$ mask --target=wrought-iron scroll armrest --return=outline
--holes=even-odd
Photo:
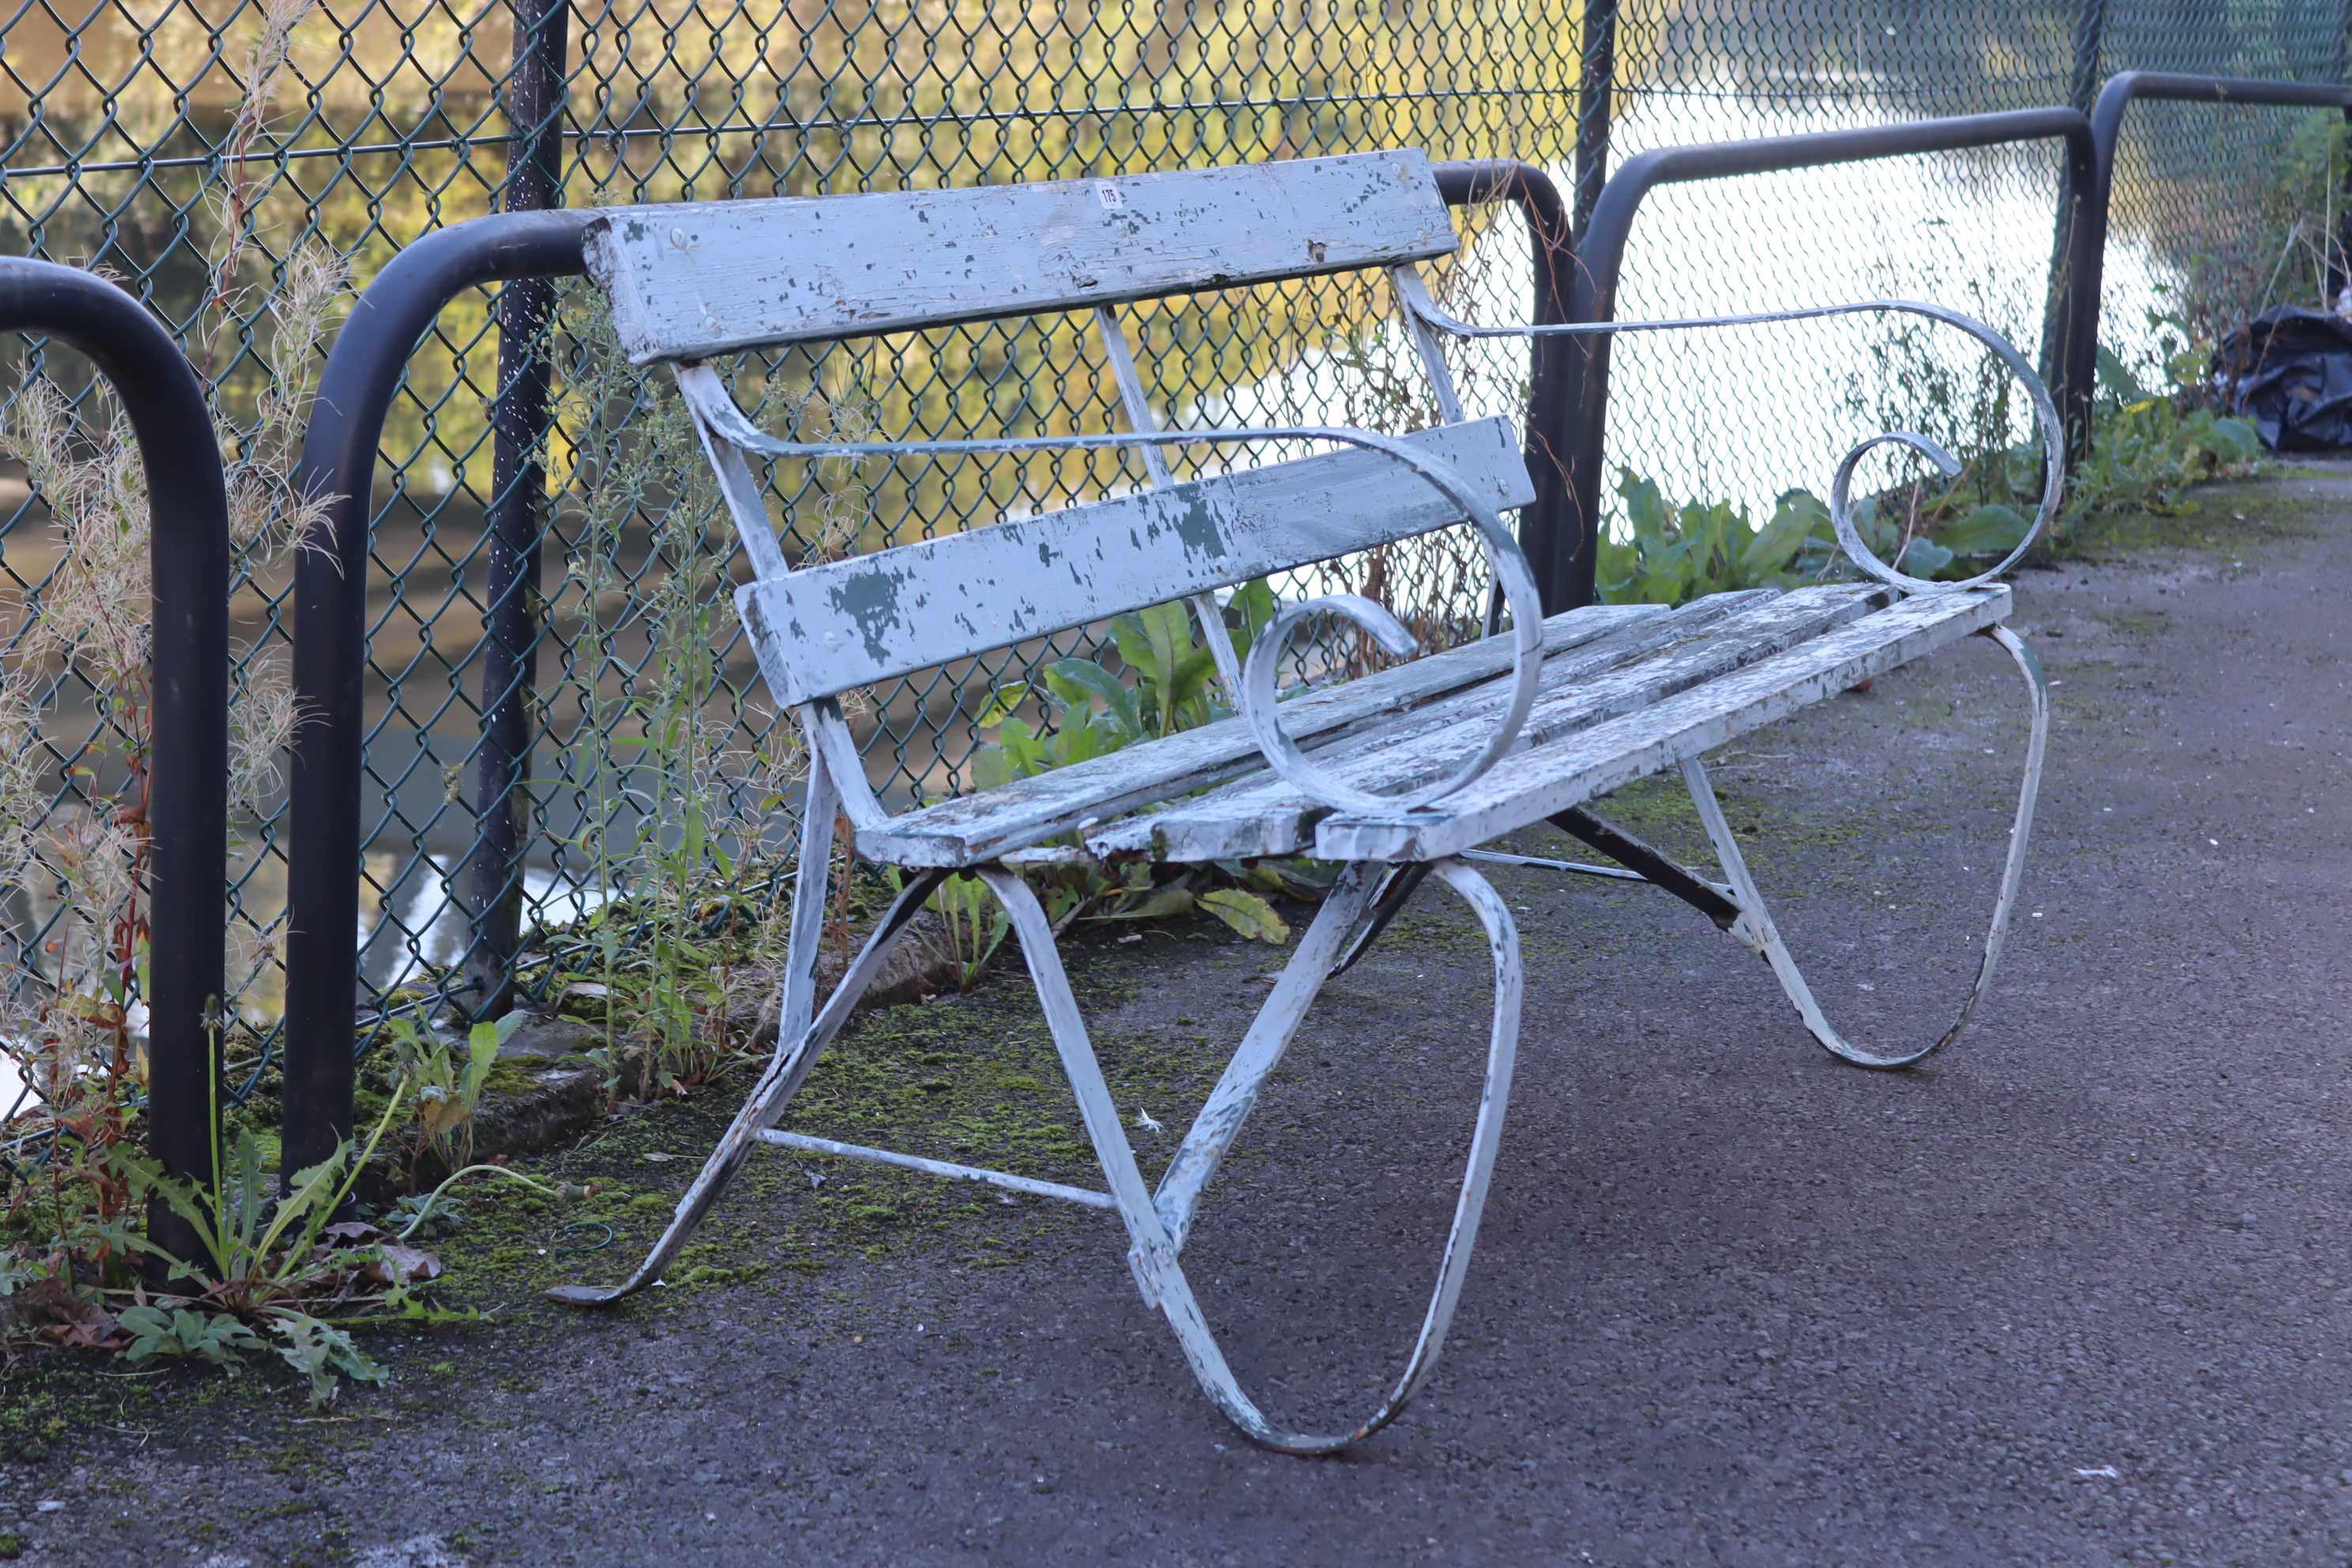
[[[1391,274],[1402,306],[1425,325],[1453,336],[1466,338],[1591,335],[1761,324],[1870,312],[1912,313],[1958,328],[1984,343],[2022,384],[2032,403],[2045,453],[2045,476],[2040,504],[2028,530],[2011,552],[1994,567],[1961,582],[1941,583],[1913,577],[1879,560],[1864,542],[1853,521],[1851,499],[1853,475],[1861,458],[1878,446],[1899,443],[1927,458],[1948,479],[1957,477],[1962,465],[1939,445],[1916,432],[1893,431],[1873,437],[1850,449],[1835,472],[1829,505],[1840,545],[1859,570],[1910,594],[1954,592],[1977,587],[1999,578],[2021,560],[2063,504],[2065,467],[2063,429],[2048,389],[2029,363],[2000,332],[1966,314],[1927,302],[1886,299],[1830,306],[1733,315],[1652,321],[1482,325],[1463,321],[1437,305],[1416,272],[1401,268]]]
[[[1387,814],[1427,805],[1473,782],[1512,749],[1536,695],[1543,658],[1542,616],[1538,590],[1518,543],[1493,508],[1477,496],[1449,464],[1396,437],[1349,427],[1302,426],[1204,431],[1172,430],[993,439],[802,443],[782,441],[761,430],[745,416],[715,372],[705,364],[676,366],[677,382],[691,410],[712,434],[742,449],[777,458],[884,457],[1111,449],[1266,440],[1323,440],[1375,450],[1404,465],[1459,508],[1479,532],[1482,548],[1512,614],[1513,670],[1510,699],[1486,745],[1453,773],[1413,791],[1393,795],[1377,795],[1330,777],[1313,764],[1280,726],[1275,679],[1290,631],[1312,616],[1334,613],[1357,623],[1395,657],[1417,652],[1418,643],[1387,608],[1357,595],[1327,595],[1286,606],[1263,631],[1249,651],[1239,697],[1244,715],[1271,770],[1301,792],[1336,809]]]

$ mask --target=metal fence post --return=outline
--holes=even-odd
[[[2069,105],[2087,116],[2097,94],[2103,57],[2108,0],[2080,0],[2074,42],[2074,59],[2070,77]]]
[[[2095,316],[2098,301],[2084,300],[2076,283],[2085,274],[2082,246],[2089,233],[2082,199],[2061,203],[2054,225],[2039,366],[2062,416],[2070,471],[2088,449],[2089,388],[2074,385],[2069,346],[2076,328],[2075,312],[2087,308]],[[2077,112],[2089,116],[2098,90],[2107,16],[2107,0],[2080,0],[2074,39],[2068,102]],[[2070,178],[2069,190],[2083,190],[2086,200],[2095,184]],[[2104,244],[2104,224],[2097,226],[2098,242]]]
[[[541,522],[546,486],[544,466],[551,375],[545,340],[556,294],[552,279],[531,278],[509,282],[500,297],[498,390],[493,411],[493,486],[486,523],[488,560],[475,831],[468,900],[472,928],[467,962],[476,1019],[507,1012],[513,994],[512,963],[520,943],[541,623]],[[562,205],[562,123],[565,97],[568,0],[514,0],[513,61],[505,93],[509,136],[504,211],[513,214]]]
[[[1608,159],[1614,81],[1614,60],[1619,0],[1585,0],[1582,26],[1582,58],[1574,155],[1574,197],[1572,235],[1580,245],[1608,176]]]

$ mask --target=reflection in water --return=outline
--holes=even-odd
[[[461,962],[471,933],[465,890],[470,874],[461,858],[438,855],[420,858],[400,885],[391,889],[373,912],[363,907],[359,930],[362,973],[372,987],[391,988],[424,975],[427,966],[446,967]],[[561,879],[551,870],[527,867],[523,872],[524,900],[528,919],[552,926],[577,921],[604,905],[614,894],[607,889]]]

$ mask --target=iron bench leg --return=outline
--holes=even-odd
[[[2027,686],[2032,722],[2023,776],[1999,894],[1974,983],[1949,1028],[1931,1044],[1906,1053],[1883,1056],[1851,1046],[1828,1021],[1777,930],[1720,807],[1703,764],[1695,758],[1682,763],[1684,778],[1742,912],[1728,932],[1767,962],[1810,1032],[1829,1051],[1848,1062],[1873,1068],[1898,1068],[1916,1063],[1959,1037],[1989,988],[2004,942],[2022,870],[2044,756],[2049,723],[2049,692],[2045,676],[2032,649],[2005,626],[1995,626],[1979,634],[1995,640],[2011,655]]]
[[[1199,1308],[1178,1259],[1184,1223],[1171,1226],[1145,1185],[1097,1062],[1053,940],[1051,927],[1033,891],[1018,876],[995,866],[978,869],[1007,910],[1112,1195],[1130,1237],[1129,1260],[1145,1301],[1165,1313],[1199,1382],[1232,1423],[1253,1441],[1278,1451],[1307,1456],[1332,1452],[1374,1433],[1403,1411],[1434,1367],[1467,1269],[1499,1142],[1515,1058],[1523,985],[1517,932],[1507,906],[1484,878],[1457,860],[1444,860],[1432,868],[1470,904],[1486,931],[1495,971],[1495,1004],[1481,1106],[1437,1281],[1407,1365],[1386,1400],[1369,1419],[1347,1433],[1326,1436],[1276,1428],[1239,1386]],[[1271,1069],[1364,908],[1363,867],[1355,867],[1303,942],[1286,975],[1271,998],[1186,1143],[1229,1143],[1258,1081]],[[1189,1203],[1179,1218],[1189,1223]]]
[[[551,1299],[575,1306],[611,1304],[656,1283],[793,1096],[822,1053],[846,1022],[898,939],[947,872],[928,869],[912,876],[873,931],[823,1009],[804,1027],[792,1028],[794,1016],[807,1020],[814,983],[815,919],[810,919],[808,941],[803,942],[803,910],[823,910],[833,822],[832,812],[811,810],[803,823],[803,868],[815,867],[817,876],[796,886],[793,934],[776,1051],[727,1131],[682,1198],[660,1240],[630,1277],[616,1287],[563,1286],[547,1291]],[[812,807],[830,801],[814,763],[810,793]]]
[[[973,868],[1007,910],[1116,1208],[1130,1236],[1129,1261],[1146,1302],[1165,1312],[1202,1388],[1242,1432],[1263,1446],[1291,1454],[1326,1454],[1360,1440],[1394,1420],[1416,1395],[1435,1365],[1468,1268],[1500,1139],[1517,1049],[1523,981],[1517,931],[1505,902],[1481,875],[1457,860],[1430,867],[1469,903],[1486,932],[1495,971],[1495,1003],[1480,1109],[1436,1283],[1407,1365],[1386,1400],[1368,1420],[1344,1435],[1324,1436],[1278,1430],[1239,1389],[1177,1261],[1199,1194],[1296,1031],[1370,900],[1367,867],[1350,866],[1325,904],[1195,1125],[1157,1197],[1146,1188],[1062,965],[1050,922],[1025,880],[995,864]],[[929,869],[914,876],[879,922],[826,1005],[798,1037],[780,1036],[777,1053],[678,1205],[665,1234],[630,1278],[615,1288],[559,1287],[548,1292],[556,1300],[582,1306],[613,1303],[656,1283],[798,1089],[926,899],[949,872]],[[830,818],[805,826],[806,850],[829,835]],[[796,987],[805,984],[794,952],[786,987],[786,1015]],[[876,1152],[796,1139],[831,1152],[876,1157]],[[941,1165],[937,1173],[987,1179],[995,1173]],[[822,884],[796,889],[796,900],[823,903]],[[1098,1195],[1053,1187],[1052,1194],[1099,1201]]]

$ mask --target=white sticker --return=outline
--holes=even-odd
[[[1098,199],[1105,209],[1113,211],[1123,210],[1124,203],[1122,195],[1114,184],[1107,180],[1098,180],[1094,184]]]

